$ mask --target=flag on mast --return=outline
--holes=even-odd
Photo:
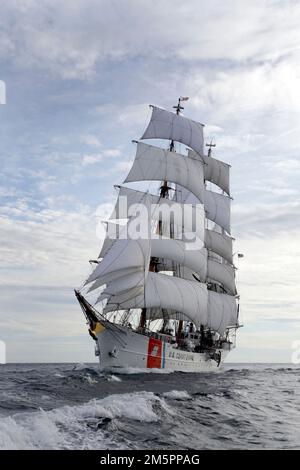
[[[190,97],[180,97],[180,101],[187,101],[189,98]]]

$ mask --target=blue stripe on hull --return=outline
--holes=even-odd
[[[166,344],[167,343],[163,342],[163,351],[162,364],[162,368],[165,368],[165,358]]]

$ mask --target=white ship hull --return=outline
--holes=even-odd
[[[218,349],[216,353],[221,353],[219,360],[210,358],[208,353],[198,353],[182,350],[169,343],[156,338],[137,333],[125,327],[104,322],[100,326],[101,331],[99,331],[95,334],[96,340],[96,354],[99,358],[101,368],[109,368],[114,367],[119,368],[130,367],[144,369],[162,369],[175,371],[194,372],[200,372],[217,371],[228,353],[228,350]]]

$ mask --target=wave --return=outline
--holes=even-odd
[[[122,379],[114,375],[109,375],[111,376],[107,376],[107,380],[110,381],[117,382],[121,382],[122,380]]]
[[[73,368],[72,370],[77,371],[83,370],[85,369],[89,369],[89,365],[88,367],[85,363],[77,363]]]
[[[183,390],[171,390],[173,391],[166,392],[162,394],[162,397],[171,399],[180,400],[187,400],[192,399],[192,398],[188,392]]]
[[[165,413],[172,415],[172,411],[163,399],[151,392],[138,392],[119,395],[111,395],[101,399],[94,399],[82,405],[66,406],[49,411],[40,410],[36,412],[26,413],[19,413],[1,420],[0,427],[0,449],[108,449],[114,449],[129,448],[129,444],[116,442],[110,429],[113,425],[114,420],[124,419],[148,423],[160,421]]]
[[[112,373],[116,375],[126,375],[143,374],[147,374],[151,373],[158,374],[170,374],[174,372],[175,371],[169,370],[152,368],[152,369],[141,368],[131,367],[113,367],[109,368],[105,368],[101,369],[101,372],[106,373]]]

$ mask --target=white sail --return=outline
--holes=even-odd
[[[143,298],[144,298],[145,286],[138,286],[115,295],[110,296],[107,304],[103,311],[104,314],[111,311],[120,310],[131,308],[140,308],[134,306],[138,303],[144,303]],[[106,296],[101,294],[98,298],[96,304],[103,300]]]
[[[143,268],[146,276],[148,269],[150,258],[150,200],[147,194],[144,199],[147,218],[148,232],[146,238],[138,238],[134,239],[129,236],[136,222],[134,216],[129,220],[127,225],[122,227],[122,230],[118,239],[113,242],[102,260],[97,266],[94,271],[89,277],[86,282],[86,284],[97,280],[103,284],[105,284],[109,281],[119,278],[121,270],[123,276],[126,274],[126,270],[130,270],[132,272],[133,269],[139,270]]]
[[[204,248],[192,251],[187,249],[187,244],[180,240],[168,239],[151,240],[151,256],[159,258],[159,270],[173,271],[176,267],[180,269],[180,277],[189,280],[195,280],[193,274],[202,282],[211,281],[215,281],[223,285],[226,290],[231,294],[236,295],[235,278],[235,270],[231,265],[219,262],[213,259],[207,259],[207,250]]]
[[[224,287],[230,294],[234,295],[236,294],[235,277],[235,269],[231,265],[219,262],[212,259],[208,259],[207,275],[208,279],[212,281],[216,281],[224,286]]]
[[[188,267],[196,273],[202,281],[206,281],[207,271],[207,251],[205,248],[192,250],[188,249],[189,245],[181,240],[169,239],[155,239],[151,241],[151,257],[163,258],[163,264],[167,270],[172,270],[172,262],[178,263],[180,265]],[[169,262],[165,261],[169,259]]]
[[[153,106],[151,119],[148,126],[141,139],[162,139],[173,140],[184,144],[188,146],[199,154],[203,155],[203,124],[157,107]]]
[[[220,333],[220,334],[224,333],[227,327],[231,326],[235,326],[237,323],[237,306],[236,302],[235,297],[230,295],[217,293],[212,291],[208,291],[208,325],[211,329]]]
[[[160,196],[120,186],[116,205],[106,225],[106,234],[96,267],[81,289],[75,293],[88,321],[90,334],[96,342],[95,352],[103,367],[121,367],[126,366],[195,371],[216,369],[229,351],[235,345],[234,334],[229,328],[238,328],[238,310],[233,259],[230,220],[231,199],[230,194],[230,165],[208,155],[204,155],[203,142],[203,125],[180,115],[182,108],[181,101],[186,101],[189,97],[180,97],[175,114],[154,106],[149,124],[141,139],[166,139],[164,149],[143,141],[137,142],[135,159],[124,183],[155,181],[167,188],[167,194],[161,189]],[[84,296],[93,292],[92,303],[100,304],[95,309]],[[201,330],[201,342],[198,346],[200,336],[193,333],[194,327]],[[186,323],[177,323],[171,320],[181,320]],[[220,334],[210,334],[207,329]],[[191,321],[195,327],[185,324]]]
[[[186,210],[184,231],[192,234],[196,229],[194,221],[197,221],[197,236],[201,241],[205,240],[206,247],[221,256],[232,264],[232,238],[224,234],[219,233],[214,230],[205,230],[205,235],[203,238],[204,222],[203,207],[198,203],[192,210],[190,215]],[[230,198],[220,195],[221,200],[210,195],[211,192],[205,191],[206,196],[208,194],[206,207],[208,212],[207,215],[209,216],[225,228],[229,230],[230,218]],[[146,192],[138,191],[124,187],[120,187],[118,199],[114,210],[110,218],[113,219],[125,218],[131,207],[141,202],[145,196]],[[169,228],[170,218],[169,216],[172,212],[176,214],[176,207],[179,213],[184,213],[184,205],[176,206],[173,200],[163,199],[155,195],[149,195],[152,207],[155,204],[165,206],[168,210],[164,211],[164,221]],[[113,242],[120,229],[116,223],[108,221],[107,224],[107,233],[100,253],[99,258],[103,257]],[[179,188],[178,191],[180,195],[179,199],[193,203],[197,202],[193,195],[184,190],[184,188]],[[159,220],[160,212],[159,206],[152,213],[152,219]],[[221,212],[222,203],[225,199],[226,214]],[[126,202],[126,206],[122,214],[122,197]],[[203,220],[203,226],[198,222]],[[180,228],[179,235],[183,232]],[[177,231],[175,227],[175,236]],[[174,217],[175,222],[177,217]]]
[[[203,325],[223,334],[228,326],[232,326],[236,324],[237,320],[237,308],[234,296],[207,291],[206,285],[195,281],[190,281],[183,279],[162,274],[149,272],[146,281],[144,295],[138,295],[134,298],[126,299],[124,295],[110,297],[104,311],[105,313],[119,309],[135,308],[164,309],[170,310],[174,312],[180,312],[197,326]],[[158,319],[158,310],[153,317]]]
[[[213,183],[218,186],[229,195],[230,193],[230,178],[229,180],[230,172],[230,166],[226,163],[215,158],[204,155],[199,157],[197,153],[189,149],[188,155],[193,158],[197,158],[204,163],[204,178],[205,180]]]
[[[230,218],[231,198],[227,196],[205,189],[204,192],[204,205],[206,217],[210,220],[214,222],[224,229],[230,234]],[[197,199],[194,194],[184,188],[184,187],[178,186],[176,188],[176,194],[173,198],[184,204],[196,204],[198,203]]]
[[[91,292],[107,283],[112,282],[115,280],[121,279],[127,276],[140,272],[145,274],[144,269],[143,267],[137,268],[138,267],[134,267],[132,268],[126,268],[115,271],[114,271],[110,274],[105,276],[105,282],[103,282],[103,278],[101,276],[94,281],[89,281],[89,278],[86,282],[86,284],[90,284],[89,288],[87,292],[87,293]]]
[[[120,275],[113,280],[112,281],[108,281],[107,286],[101,294],[102,298],[109,297],[109,296],[119,294],[135,287],[143,287],[145,283],[145,274],[144,269],[135,269],[131,272],[127,269],[124,275]],[[96,280],[92,286],[90,287],[89,292],[94,290],[102,285]]]
[[[118,223],[110,221],[106,221],[105,223],[106,227],[105,238],[104,238],[100,253],[98,257],[99,258],[103,258],[113,243],[118,237],[119,239],[119,231],[122,229]]]
[[[230,215],[231,199],[228,197],[218,193],[209,190],[205,190],[205,200],[204,205],[205,207],[206,217],[214,222],[226,230],[229,235],[231,230],[230,225]]]
[[[203,324],[207,324],[207,285],[194,281],[188,281],[179,278],[157,273],[149,272],[146,281],[144,295],[140,295],[135,298],[125,301],[119,296],[112,296],[109,300],[107,305],[104,311],[113,310],[119,307],[123,309],[132,308],[163,308],[181,311],[197,325]]]
[[[213,230],[205,229],[205,245],[207,249],[211,250],[219,255],[232,264],[233,257],[232,256],[232,238],[225,234],[221,234]]]
[[[168,320],[181,320],[190,322],[191,320],[188,316],[181,312],[178,312],[170,309],[150,308],[146,310],[146,318],[152,321],[160,319]]]
[[[121,303],[127,302],[128,301],[137,296],[142,295],[143,295],[144,289],[144,285],[142,280],[140,280],[139,284],[138,284],[127,289],[121,290],[123,291],[118,291],[119,288],[117,280],[109,284],[100,295],[97,300],[96,303],[98,303],[109,298],[114,295],[121,299]]]
[[[162,220],[166,227],[170,228],[171,220],[175,227],[175,238],[182,238],[183,227],[187,239],[189,234],[195,234],[200,241],[204,242],[204,206],[198,202],[196,205],[186,204],[182,204],[176,201],[167,199],[156,195],[150,194],[144,192],[121,186],[116,204],[110,219],[123,219],[129,214],[135,213],[135,209],[141,202],[143,197],[148,194],[151,206],[151,220]],[[169,235],[165,231],[163,235]],[[110,230],[113,232],[113,226]]]
[[[125,183],[140,181],[160,181],[165,180],[170,182],[179,184],[190,191],[203,203],[204,180],[203,165],[198,159],[190,158],[186,156],[157,147],[140,142],[138,141],[136,155],[132,167],[124,182]]]

